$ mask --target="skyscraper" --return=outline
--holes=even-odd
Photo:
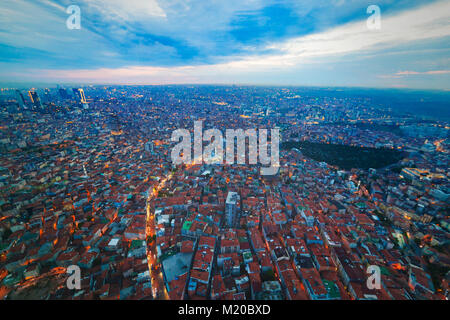
[[[226,223],[229,228],[233,228],[236,224],[238,211],[237,204],[239,197],[238,193],[234,192],[229,192],[226,199],[226,207],[225,211],[226,215]]]
[[[50,103],[51,101],[50,94],[50,90],[47,88],[45,88],[44,91],[43,101],[46,103]]]
[[[80,94],[77,88],[72,88],[73,93],[75,97],[75,101],[77,102],[80,102],[81,99]]]
[[[88,107],[87,101],[85,97],[84,90],[81,88],[73,88],[72,90],[74,93],[76,101],[85,108],[89,108]]]
[[[18,104],[21,110],[22,109],[25,107],[25,100],[23,94],[19,91],[21,90],[16,90],[16,99]]]
[[[62,100],[66,100],[70,98],[70,96],[67,92],[66,89],[62,88],[60,88],[59,87],[58,92]]]
[[[150,141],[149,141],[145,143],[144,147],[145,151],[149,152],[153,152],[153,143]]]
[[[121,123],[117,114],[113,113],[111,113],[110,116],[110,121],[111,134],[115,136],[120,135],[123,133]]]
[[[39,109],[43,109],[43,106],[39,97],[38,93],[34,90],[30,90],[28,93],[32,103],[33,107]]]

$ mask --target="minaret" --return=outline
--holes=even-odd
[[[84,178],[89,178],[85,165],[83,164],[84,177],[83,175]]]

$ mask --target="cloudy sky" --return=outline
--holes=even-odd
[[[171,83],[215,83],[289,85],[388,87],[450,89],[450,1],[396,0],[361,1],[357,0],[207,0],[0,0],[0,82],[160,84]],[[65,22],[68,18],[67,7],[74,4],[81,9],[81,29],[68,29]],[[377,5],[381,10],[381,30],[372,30],[367,27],[368,5]]]

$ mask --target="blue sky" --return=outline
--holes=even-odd
[[[392,0],[363,1],[355,0],[297,0],[293,1],[249,0],[198,0],[1,0],[0,8],[0,81],[4,82],[93,83],[155,84],[174,83],[222,83],[245,84],[342,86],[391,87],[450,89],[450,1]],[[74,3],[81,8],[81,30],[71,30],[66,27],[66,8]],[[370,15],[365,11],[373,3],[381,8],[381,30],[368,30],[366,21]]]

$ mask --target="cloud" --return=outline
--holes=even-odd
[[[368,30],[365,20],[344,25],[325,32],[309,35],[290,40],[283,43],[274,43],[266,48],[281,52],[284,60],[290,61],[294,64],[299,62],[304,58],[320,56],[328,56],[346,54],[356,52],[379,51],[384,49],[398,46],[410,42],[450,36],[450,2],[446,1],[443,1],[399,14],[395,16],[387,17],[382,16],[381,21],[381,30]]]
[[[159,5],[157,0],[125,0],[127,1],[119,0],[87,0],[82,1],[88,6],[103,13],[103,17],[113,20],[118,19],[124,21],[141,21],[145,19],[157,17],[162,18],[166,18],[166,13]]]
[[[8,27],[4,29],[0,29],[0,37],[2,45],[14,48],[19,52],[18,58],[22,57],[22,60],[17,59],[17,63],[21,63],[26,66],[30,65],[55,66],[65,67],[70,64],[72,68],[75,65],[81,66],[87,60],[93,58],[86,53],[92,52],[92,48],[101,51],[110,51],[110,46],[101,36],[96,34],[85,28],[78,30],[69,30],[66,25],[67,14],[64,7],[58,4],[48,0],[36,2],[32,2],[20,0],[3,0],[0,9],[0,20]],[[0,51],[0,57],[4,58],[5,52]],[[34,52],[40,53],[33,56]],[[41,53],[46,52],[46,56]]]
[[[82,13],[82,31],[70,31],[65,28],[65,8],[72,0],[39,0],[40,5],[22,1],[4,0],[0,6],[0,18],[11,26],[10,30],[0,30],[0,43],[7,45],[8,51],[0,54],[3,61],[15,61],[5,67],[2,78],[8,78],[68,82],[157,84],[162,83],[270,83],[315,84],[323,83],[340,85],[346,83],[379,85],[380,78],[410,81],[423,75],[442,74],[433,72],[448,70],[448,49],[443,44],[450,39],[450,1],[439,1],[419,7],[414,6],[424,1],[412,1],[414,7],[409,7],[410,1],[380,1],[381,13],[381,30],[369,30],[366,25],[366,3],[362,1],[328,1],[283,1],[283,7],[274,11],[274,2],[258,0],[213,2],[168,0],[160,1],[78,0]],[[435,85],[447,87],[446,78]],[[284,26],[280,26],[280,20],[292,19]],[[392,83],[391,86],[404,86],[404,83]],[[436,70],[432,71],[401,71],[397,70]],[[246,36],[236,37],[241,32],[247,32]],[[418,77],[407,77],[407,72],[414,74]],[[296,28],[294,21],[304,25]],[[23,51],[30,54],[14,55]],[[386,52],[390,57],[382,58]]]
[[[396,76],[415,75],[437,75],[446,74],[450,74],[450,70],[434,70],[432,71],[419,72],[415,71],[400,71],[395,74]]]
[[[393,74],[383,75],[379,75],[376,77],[383,79],[398,79],[403,78],[406,76],[413,76],[434,75],[443,75],[450,74],[450,70],[433,70],[429,71],[425,71],[421,72],[417,71],[399,71]]]
[[[255,73],[281,71],[313,63],[319,63],[326,59],[337,59],[337,57],[353,54],[374,53],[408,43],[427,40],[440,39],[450,36],[450,2],[442,1],[391,16],[382,17],[382,25],[381,30],[368,30],[365,20],[346,24],[327,31],[295,38],[282,42],[275,42],[266,46],[265,50],[273,54],[229,57],[220,63],[205,65],[190,65],[178,67],[145,67],[135,66],[113,69],[103,68],[95,70],[75,70],[69,71],[45,70],[45,74],[56,79],[68,78],[89,81],[104,81],[108,79],[119,79],[136,77],[140,82],[146,79],[151,82],[171,78],[167,75],[173,76],[173,82],[181,82],[194,79],[201,81],[210,81],[225,76],[233,75],[238,76],[244,73]],[[429,71],[422,74],[439,74],[448,72],[444,71]],[[394,77],[405,75],[407,73],[396,73]]]
[[[66,7],[63,6],[50,0],[38,0],[42,3],[48,6],[50,6],[57,9],[57,10],[65,12],[66,11]]]

